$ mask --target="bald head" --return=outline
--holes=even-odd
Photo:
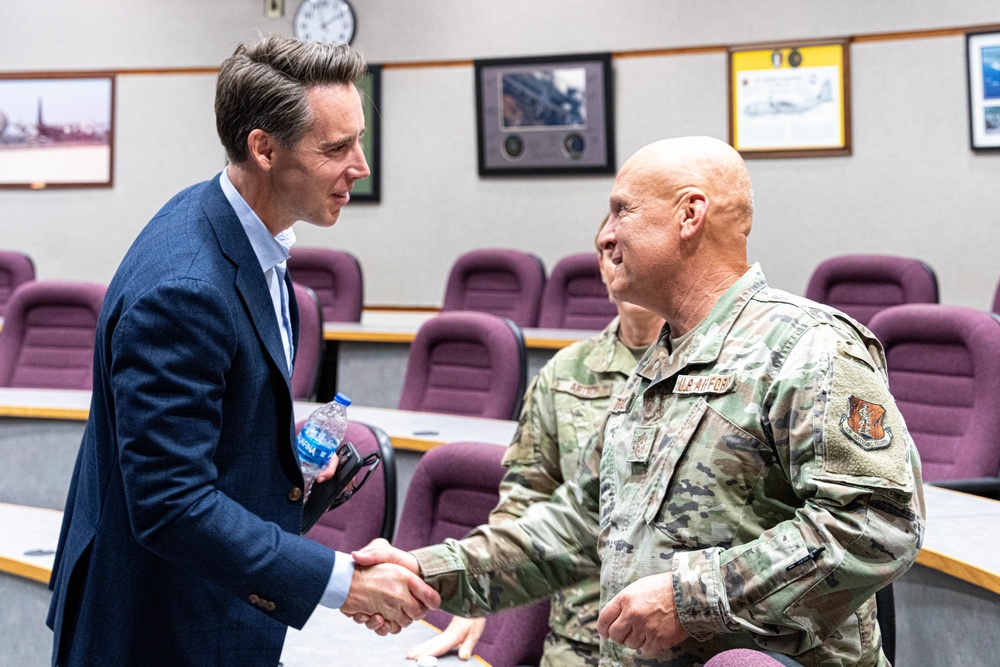
[[[702,191],[708,199],[710,220],[745,236],[750,232],[753,214],[753,193],[750,177],[742,158],[736,150],[726,143],[714,138],[701,136],[676,138],[654,142],[637,151],[623,166],[620,175],[639,175],[647,186],[660,194],[677,193],[693,188]],[[709,232],[723,231],[718,224],[712,224]]]
[[[738,152],[724,142],[708,137],[688,137],[654,142],[635,153],[619,171],[609,199],[611,215],[597,242],[608,251],[616,270],[610,288],[616,299],[638,304],[656,312],[669,322],[672,331],[682,332],[705,316],[717,297],[747,271],[747,237],[752,226],[753,196],[748,171]]]

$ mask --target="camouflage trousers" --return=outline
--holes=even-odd
[[[544,653],[538,667],[597,667],[600,660],[600,645],[575,641],[550,631],[545,638]]]

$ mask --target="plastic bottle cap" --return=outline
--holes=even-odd
[[[436,657],[429,655],[423,655],[418,658],[417,663],[417,667],[436,667],[438,661]]]
[[[339,392],[335,394],[334,401],[341,404],[345,406],[351,406],[352,401],[349,397]]]

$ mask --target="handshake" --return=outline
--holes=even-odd
[[[395,634],[415,620],[422,618],[428,610],[437,609],[441,603],[440,595],[419,577],[420,570],[416,558],[411,554],[391,546],[388,541],[380,538],[373,541],[363,549],[352,553],[355,564],[355,568],[347,598],[340,608],[341,612],[380,635]]]

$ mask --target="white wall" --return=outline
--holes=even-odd
[[[459,65],[386,69],[383,73],[382,204],[351,204],[334,230],[297,227],[300,244],[348,248],[363,260],[369,304],[439,305],[448,268],[457,255],[472,248],[495,245],[535,250],[550,268],[560,256],[588,248],[605,207],[612,177],[480,178],[477,174],[472,58],[598,51],[624,52],[861,35],[1000,23],[1000,5],[993,0],[915,3],[900,0],[821,2],[646,0],[605,1],[353,0],[359,24],[355,45],[373,62],[458,61]],[[749,161],[759,206],[750,249],[774,284],[801,294],[812,269],[824,257],[847,252],[881,252],[920,257],[936,268],[944,302],[987,308],[1000,273],[991,251],[1000,242],[1000,155],[975,155],[969,149],[963,37],[951,36],[858,42],[851,46],[854,153],[851,157]],[[35,258],[40,278],[108,279],[140,227],[177,190],[215,174],[224,163],[212,116],[214,76],[195,72],[162,74],[135,70],[216,67],[239,40],[254,38],[256,31],[289,34],[296,1],[290,0],[284,19],[265,19],[262,0],[114,0],[23,2],[0,0],[0,71],[125,70],[117,79],[115,187],[95,190],[0,191],[0,247],[25,250]],[[726,56],[720,51],[614,58],[618,165],[644,143],[667,136],[705,134],[727,139]]]

